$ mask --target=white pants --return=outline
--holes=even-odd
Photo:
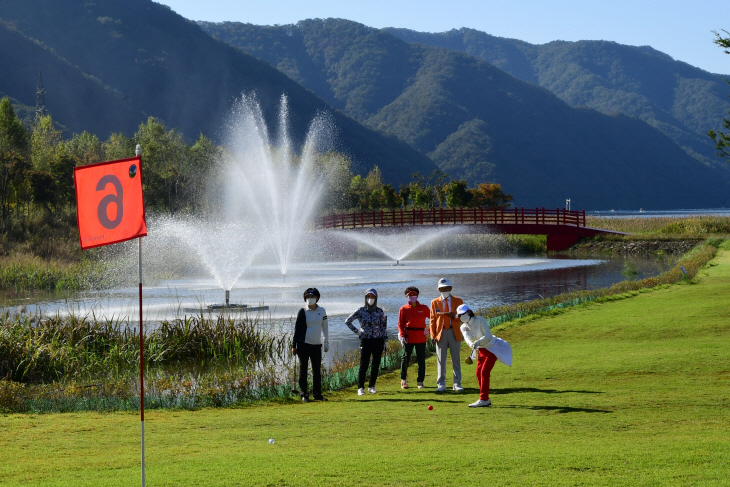
[[[461,374],[460,351],[461,342],[456,340],[453,329],[442,330],[442,332],[439,340],[436,344],[436,348],[438,365],[438,371],[437,386],[446,386],[446,369],[447,351],[450,351],[451,359],[453,368],[454,384],[461,385]]]

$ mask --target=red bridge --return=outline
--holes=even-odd
[[[523,208],[505,209],[464,208],[454,209],[432,208],[434,209],[391,210],[345,213],[323,216],[316,224],[316,229],[369,229],[385,227],[414,226],[463,226],[463,233],[487,233],[547,235],[547,251],[560,251],[569,248],[581,238],[602,235],[624,235],[623,233],[593,228],[586,226],[585,210],[577,211],[562,209],[527,209]]]

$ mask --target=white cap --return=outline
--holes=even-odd
[[[456,312],[457,315],[461,315],[466,313],[467,311],[471,311],[470,307],[466,304],[461,304],[463,305],[458,306]]]
[[[443,287],[452,287],[452,285],[449,280],[450,279],[445,278],[441,278],[438,282],[437,289],[439,289]]]

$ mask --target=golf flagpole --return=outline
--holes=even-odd
[[[136,145],[136,157],[78,166],[73,169],[80,246],[82,250],[139,239],[139,306],[140,340],[140,387],[142,486],[145,485],[144,447],[144,365],[143,353],[144,347],[142,297],[142,237],[147,235],[147,227],[145,217],[141,165],[142,146]]]
[[[143,311],[142,288],[142,242],[141,237],[138,238],[139,246],[138,264],[139,270],[139,334],[140,356],[140,408],[141,430],[141,486],[145,487],[145,465],[144,430],[144,369],[143,346],[144,342],[143,331]],[[141,156],[142,152],[141,145],[137,144],[135,152],[136,156],[139,157],[141,167]]]

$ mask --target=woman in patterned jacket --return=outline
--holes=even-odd
[[[382,354],[388,339],[387,330],[387,318],[381,308],[377,307],[377,291],[373,289],[368,289],[365,294],[365,306],[361,307],[346,319],[345,324],[354,332],[358,334],[361,342],[360,348],[361,354],[358,382],[358,395],[364,395],[364,384],[368,366],[372,354],[372,363],[368,391],[372,394],[377,393],[375,386]],[[359,330],[352,324],[356,319],[360,324]]]

